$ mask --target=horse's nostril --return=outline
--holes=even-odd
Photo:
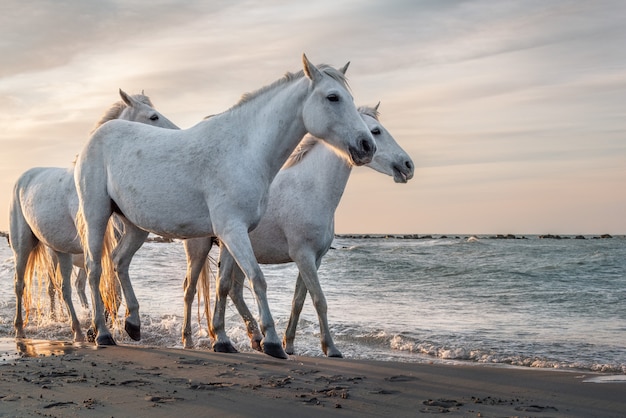
[[[413,165],[412,162],[407,160],[405,163],[405,165],[408,169],[412,169]]]
[[[361,144],[362,150],[368,153],[371,152],[372,147],[371,146],[370,141],[369,141],[366,139],[362,139]]]

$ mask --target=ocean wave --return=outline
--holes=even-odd
[[[390,349],[418,354],[441,360],[459,360],[487,364],[499,364],[535,368],[573,369],[609,373],[621,373],[626,374],[626,363],[608,363],[591,360],[577,360],[565,361],[527,354],[514,354],[481,348],[477,348],[470,346],[459,346],[452,343],[416,341],[404,336],[396,335],[389,339]]]

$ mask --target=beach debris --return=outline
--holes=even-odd
[[[446,413],[450,412],[463,405],[464,404],[454,400],[445,399],[441,399],[435,400],[430,399],[422,402],[427,407],[420,409],[420,412],[429,413],[437,412],[440,413]]]
[[[189,388],[193,390],[212,390],[224,388],[228,388],[234,386],[234,383],[220,382],[211,382],[207,383],[197,382],[190,381],[188,384]]]
[[[518,406],[514,408],[516,411],[529,412],[558,412],[558,409],[554,407],[550,406],[529,405],[527,406]]]
[[[168,403],[183,400],[185,399],[177,397],[161,396],[150,396],[150,395],[145,397],[145,400],[149,402],[160,403]]]
[[[75,402],[69,401],[65,401],[67,402],[56,402],[48,404],[43,406],[44,409],[48,409],[52,408],[65,406],[72,405],[76,405]]]
[[[386,377],[384,380],[391,382],[407,382],[411,381],[418,380],[418,378],[412,376],[402,375],[398,375],[394,376]]]

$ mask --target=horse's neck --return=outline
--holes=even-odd
[[[236,117],[243,131],[248,133],[245,152],[250,153],[255,160],[263,161],[270,179],[274,177],[305,134],[306,130],[302,116],[302,107],[308,91],[308,79],[300,79],[280,87],[273,94],[270,90],[231,110],[232,116]]]
[[[352,167],[349,163],[327,144],[320,140],[307,152],[300,162],[293,166],[282,171],[279,176],[287,175],[303,179],[310,183],[306,190],[301,190],[302,193],[323,193],[325,202],[329,209],[335,210],[342,196],[350,176]]]

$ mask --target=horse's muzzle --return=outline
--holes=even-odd
[[[358,166],[370,163],[376,151],[376,145],[372,138],[368,137],[362,137],[357,141],[357,145],[349,147],[350,156],[354,164]]]
[[[414,166],[411,160],[406,160],[401,164],[397,164],[393,165],[394,181],[397,183],[405,183],[409,180],[414,177]]]

